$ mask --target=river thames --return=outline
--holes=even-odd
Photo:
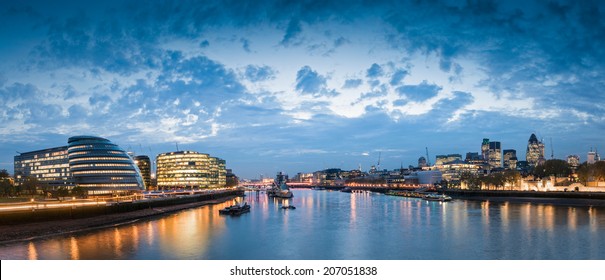
[[[219,215],[218,210],[233,204],[235,200],[114,227],[11,244],[0,245],[0,259],[164,259],[267,260],[310,259],[346,260],[367,259],[379,260],[454,259],[605,259],[605,207],[577,207],[521,202],[476,201],[457,199],[450,202],[425,201],[417,198],[394,197],[376,193],[349,193],[295,189],[293,199],[283,200],[252,192],[236,201],[251,204],[251,212],[238,216]],[[294,205],[296,209],[282,209],[281,205]]]

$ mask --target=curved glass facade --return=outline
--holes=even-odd
[[[145,186],[140,171],[130,156],[123,150],[108,140],[100,137],[90,136],[75,136],[68,139],[68,149],[69,167],[75,184],[87,190],[89,195],[105,195],[144,190]]]
[[[191,187],[200,187],[204,188],[209,187],[222,187],[226,184],[225,174],[226,176],[225,161],[205,154],[192,151],[178,151],[176,152],[164,153],[157,156],[157,187],[163,189],[168,188]]]
[[[140,171],[147,190],[151,189],[151,162],[149,157],[145,155],[139,155],[134,158],[134,161]]]

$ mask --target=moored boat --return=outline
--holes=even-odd
[[[450,201],[453,199],[449,196],[444,194],[428,193],[430,194],[426,194],[422,199],[430,201],[441,201],[443,202]]]
[[[225,209],[220,209],[219,212],[220,214],[231,215],[240,215],[244,213],[249,212],[251,207],[245,202],[242,204],[238,204],[227,207],[223,208]]]

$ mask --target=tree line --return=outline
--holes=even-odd
[[[25,177],[23,183],[19,185],[14,183],[6,170],[2,169],[0,172],[0,196],[8,197],[27,196],[31,196],[33,197],[41,194],[46,197],[51,197],[55,198],[71,196],[80,197],[86,196],[86,192],[83,188],[78,186],[70,188],[66,186],[62,186],[54,188],[50,186],[45,182],[39,181],[36,177],[30,176]]]

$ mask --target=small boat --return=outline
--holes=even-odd
[[[219,209],[219,214],[234,215],[240,215],[244,213],[249,212],[251,207],[245,202],[242,204],[238,204],[223,208],[225,209]]]
[[[313,187],[310,189],[315,190],[325,190],[325,187],[315,186],[317,187]]]
[[[350,187],[346,187],[340,190],[342,192],[348,193],[352,193],[352,189]]]
[[[440,194],[430,193],[432,194],[428,194],[421,198],[428,201],[443,201],[441,202],[451,201],[452,199],[451,197],[444,194]]]
[[[280,208],[285,209],[296,209],[296,207],[291,205],[285,206],[285,205]]]

